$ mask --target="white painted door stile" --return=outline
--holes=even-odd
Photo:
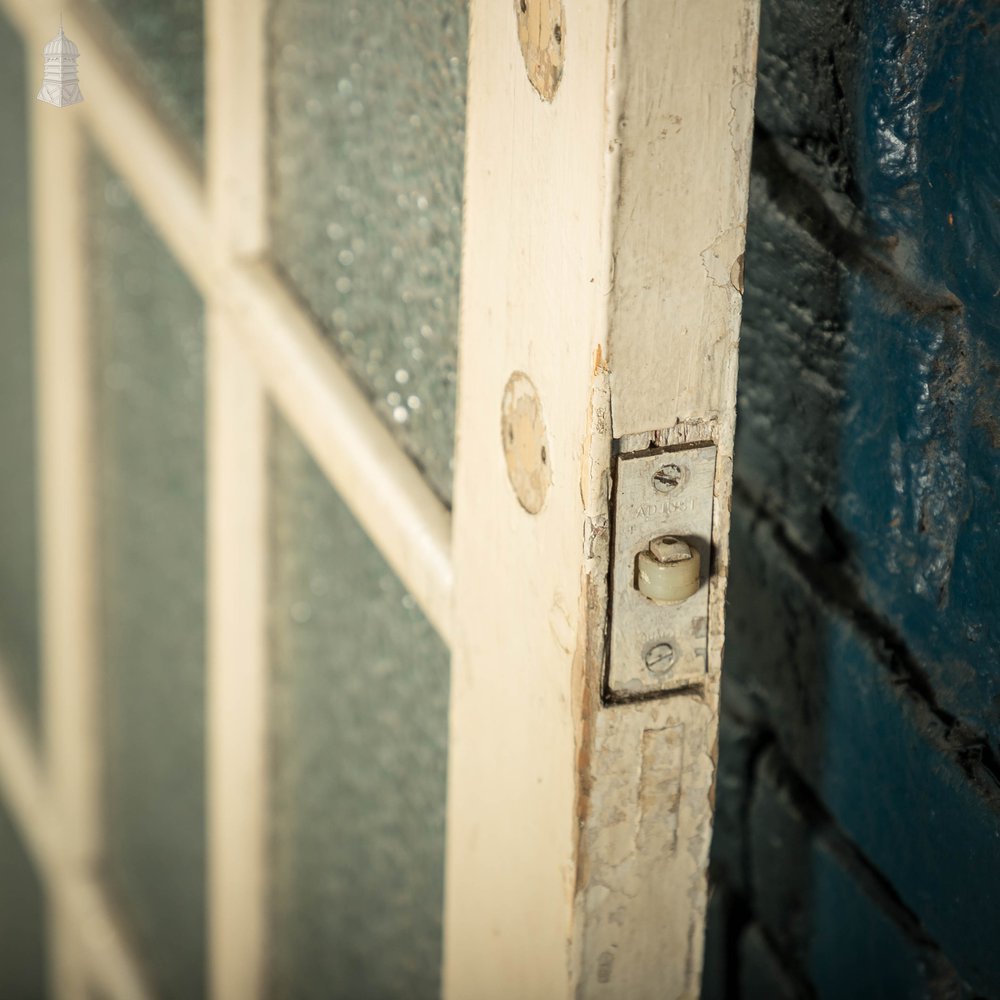
[[[452,651],[442,989],[446,1000],[696,997],[700,990],[722,662],[738,344],[759,0],[471,0],[454,512],[436,496],[267,254],[267,0],[206,0],[207,129],[205,178],[119,62],[89,5],[69,4],[67,25],[81,49],[86,101],[67,110],[38,105],[32,118],[33,224],[38,373],[44,744],[38,748],[3,682],[0,689],[0,788],[41,872],[50,898],[51,989],[57,1000],[83,1000],[94,987],[113,1000],[149,997],[145,972],[101,872],[99,669],[93,587],[96,559],[93,420],[82,182],[88,140],[104,154],[205,300],[209,342],[206,439],[208,462],[208,989],[214,1000],[258,1000],[268,992],[268,407],[285,418]],[[637,559],[699,555],[695,589],[670,606],[636,585]],[[30,45],[39,49],[59,15],[51,0],[0,0]]]
[[[480,1],[472,9],[454,545],[456,595],[446,907],[445,993],[450,997],[695,997],[700,988],[722,649],[738,334],[756,54],[757,0],[540,2],[514,3],[522,37],[515,37],[507,5]],[[636,695],[612,689],[607,671],[610,547],[616,513],[610,502],[618,465],[633,455],[672,454],[680,467],[693,444],[716,459],[706,488],[690,504],[702,507],[705,612],[691,621],[700,629],[702,673],[675,688],[654,679]],[[516,420],[506,410],[512,376],[535,388]],[[545,482],[544,503],[524,503],[519,480]],[[558,60],[545,42],[558,26]]]

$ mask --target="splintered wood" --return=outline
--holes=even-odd
[[[562,0],[514,0],[518,39],[530,82],[541,98],[546,101],[552,101],[560,82],[563,70],[565,38],[565,13]]]

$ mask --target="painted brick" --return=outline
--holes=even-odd
[[[749,224],[736,471],[749,490],[780,517],[799,546],[819,559],[838,563],[844,579],[920,660],[941,707],[979,731],[1000,751],[1000,675],[991,666],[1000,659],[1000,581],[989,569],[1000,556],[1000,532],[994,531],[995,498],[1000,492],[1000,318],[994,297],[1000,284],[1000,89],[975,82],[1000,78],[1000,9],[994,4],[865,3],[774,4],[764,1],[758,118],[764,128],[755,148]],[[827,169],[832,147],[851,168],[846,180]]]
[[[825,801],[841,823],[893,885],[969,981],[986,994],[1000,995],[1000,911],[996,906],[996,890],[1000,882],[1000,808],[996,791],[988,798],[972,785],[959,762],[942,754],[927,737],[932,727],[893,690],[875,657],[846,625],[837,622],[829,633],[828,718],[838,721],[827,730],[838,734],[827,741],[821,785]]]
[[[870,599],[888,612],[913,649],[928,662],[947,664],[934,679],[941,701],[995,735],[1000,719],[1000,690],[985,663],[997,661],[1000,650],[1000,588],[990,568],[1000,555],[1000,535],[992,529],[1000,477],[1000,315],[995,304],[1000,274],[1000,10],[994,0],[939,4],[924,0],[903,0],[893,4],[869,2],[858,8],[863,41],[852,117],[860,123],[854,158],[855,175],[868,229],[891,251],[892,265],[902,280],[896,309],[862,285],[851,309],[859,340],[877,345],[868,363],[856,369],[848,396],[861,404],[854,427],[848,427],[845,444],[864,434],[893,441],[894,454],[874,454],[870,448],[844,449],[844,481],[863,495],[866,469],[877,469],[887,458],[900,508],[888,522],[887,544],[871,552],[865,571],[871,578]],[[886,395],[892,414],[880,422],[865,406],[880,373],[893,372],[895,387]],[[908,558],[913,564],[912,587],[878,573],[885,564],[903,565]],[[927,553],[918,554],[913,531],[923,534]],[[898,545],[898,522],[909,545]]]
[[[753,180],[747,256],[747,290],[742,345],[736,457],[736,476],[766,507],[779,513],[795,543],[819,560],[838,564],[844,577],[923,661],[940,703],[1000,745],[1000,675],[989,665],[1000,660],[1000,578],[987,570],[1000,559],[1000,533],[993,530],[996,494],[1000,493],[1000,462],[979,417],[985,404],[972,376],[990,368],[972,361],[987,349],[976,347],[962,314],[946,308],[921,317],[900,301],[876,270],[853,274],[809,233],[790,205],[774,200],[770,183],[758,176]]]
[[[994,530],[996,496],[1000,486],[1000,463],[985,437],[973,427],[977,402],[970,363],[975,348],[963,319],[958,314],[917,320],[859,277],[853,284],[853,337],[862,348],[850,374],[847,394],[851,404],[843,422],[839,495],[830,502],[848,541],[847,571],[856,583],[860,597],[884,617],[924,666],[940,704],[986,734],[1000,747],[1000,675],[988,665],[1000,661],[1000,582],[990,568],[1000,560],[1000,534]]]
[[[770,946],[759,925],[750,925],[742,935],[739,947],[739,1000],[799,1000],[809,995]]]
[[[856,629],[817,599],[808,580],[791,564],[768,521],[753,522],[748,510],[734,508],[734,553],[726,684],[738,684],[759,715],[760,723],[774,732],[785,756],[794,763],[837,823],[886,879],[963,976],[986,995],[1000,995],[1000,910],[994,904],[1000,881],[1000,789],[990,789],[990,776],[948,742],[953,735]]]
[[[1000,997],[1000,919],[992,900],[1000,886],[1000,587],[996,498],[1000,493],[1000,210],[1000,6],[993,0],[763,0],[755,146],[751,187],[737,439],[733,548],[714,875],[742,898],[743,918],[756,914],[769,929],[745,934],[740,951],[752,960],[739,974],[749,988],[768,982],[777,961],[767,942],[795,951],[817,988],[851,994],[852,955],[872,941],[892,956],[881,990],[920,996],[913,949],[924,932],[880,923],[865,910],[866,895],[822,843],[848,837],[975,989]],[[759,747],[753,724],[771,733],[819,798],[832,826],[818,838],[814,818],[778,808],[782,796],[747,773]],[[771,822],[784,847],[769,853],[763,834],[746,832],[747,815]],[[935,995],[953,995],[952,987],[936,981]],[[749,893],[747,856],[755,858]],[[757,995],[780,995],[774,983]]]
[[[852,996],[898,1000],[961,995],[957,976],[934,948],[919,940],[911,921],[905,917],[858,862],[851,847],[798,800],[793,787],[783,777],[784,766],[773,749],[760,758],[750,812],[753,908],[760,922],[806,974],[818,999],[831,1000]]]
[[[994,531],[996,497],[1000,491],[1000,464],[983,431],[974,426],[979,400],[960,373],[967,364],[967,339],[957,319],[916,321],[863,278],[841,278],[855,313],[847,334],[819,323],[806,335],[774,315],[774,303],[750,316],[744,329],[736,475],[766,507],[779,513],[795,543],[816,558],[835,565],[846,583],[900,636],[923,664],[941,705],[979,730],[1000,748],[1000,675],[991,665],[1000,661],[1000,578],[989,569],[1000,561],[1000,532]]]
[[[829,0],[762,0],[756,112],[757,123],[770,134],[784,139],[811,160],[811,173],[817,184],[846,193],[852,189],[852,172],[855,100],[861,51],[859,17],[855,0],[834,3]]]
[[[719,763],[716,778],[716,806],[713,827],[710,876],[713,882],[722,884],[741,893],[748,891],[748,878],[745,861],[745,821],[752,785],[753,762],[762,740],[761,731],[730,712],[725,712],[720,719],[719,742]],[[739,689],[736,685],[727,685],[727,694],[735,695]]]
[[[1000,98],[995,82],[1000,72],[1000,9],[993,0],[936,3],[931,0],[871,0],[853,5],[860,33],[850,116],[857,128],[853,169],[872,233],[910,244],[902,258],[924,281],[944,281],[962,298],[980,299],[972,258],[961,251],[963,246],[985,250],[993,260],[986,267],[996,272],[997,231],[993,201],[998,190],[996,157]],[[986,279],[982,289],[989,297],[996,289]]]
[[[779,507],[798,543],[824,559],[838,556],[843,546],[839,535],[829,534],[826,509],[839,493],[840,426],[836,416],[847,408],[844,372],[850,363],[844,356],[851,347],[847,338],[847,303],[842,286],[850,275],[831,252],[801,224],[799,202],[783,198],[773,180],[756,171],[752,174],[746,256],[746,288],[741,339],[736,456],[739,478],[770,505]]]
[[[738,956],[730,947],[737,915],[734,893],[724,884],[716,884],[711,887],[707,910],[706,923],[707,928],[700,1000],[734,1000],[732,980],[738,969]]]

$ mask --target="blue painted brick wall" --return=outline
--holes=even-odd
[[[705,996],[1000,997],[1000,384],[1000,5],[993,0],[763,0],[739,399],[731,582]]]
[[[960,994],[958,975],[877,876],[810,793],[777,747],[772,745],[759,757],[749,809],[749,866],[757,921],[782,954],[793,956],[817,998],[826,1000],[869,995],[901,999]]]

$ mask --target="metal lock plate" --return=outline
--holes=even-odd
[[[608,689],[613,700],[680,689],[703,682],[707,667],[707,635],[711,562],[711,540],[716,454],[714,444],[660,449],[618,456],[616,470],[614,529],[610,586],[611,593]],[[639,553],[647,549],[653,540],[667,534],[681,539],[701,556],[701,582],[696,593],[677,604],[659,604],[647,598],[637,589],[636,564]]]

